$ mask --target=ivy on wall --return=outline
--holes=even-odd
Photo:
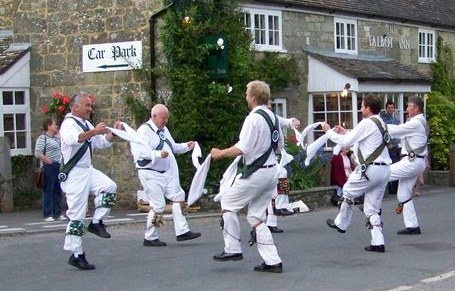
[[[455,121],[455,81],[453,77],[454,63],[453,52],[451,46],[443,41],[442,37],[438,37],[437,44],[437,61],[431,65],[433,76],[432,92],[428,95],[427,102],[427,113],[430,130],[430,138],[429,143],[431,155],[431,168],[435,170],[449,170],[450,148],[455,142],[455,127],[446,125],[452,125]]]
[[[235,143],[244,118],[248,113],[245,97],[246,84],[251,80],[260,79],[270,84],[272,91],[284,88],[296,80],[296,63],[290,56],[283,57],[276,53],[267,53],[255,60],[255,52],[251,49],[252,39],[250,34],[246,32],[243,22],[243,14],[239,8],[238,1],[222,0],[189,1],[177,0],[166,15],[161,33],[161,39],[166,60],[164,67],[164,75],[169,84],[172,94],[167,104],[170,110],[169,126],[175,138],[181,141],[195,140],[200,143],[205,157],[212,147],[224,148]],[[227,77],[214,79],[207,70],[208,55],[213,54],[213,50],[226,50],[227,58]],[[207,181],[209,192],[216,192],[217,184],[230,160],[213,162]],[[189,156],[178,157],[182,186],[188,186],[194,173]],[[203,40],[212,35],[223,35],[222,42],[207,43]]]

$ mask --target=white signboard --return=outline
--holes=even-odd
[[[100,72],[122,70],[128,70],[142,68],[142,41],[133,41],[129,42],[123,42],[99,44],[83,45],[83,60],[82,68],[83,72]]]

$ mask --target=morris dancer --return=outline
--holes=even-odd
[[[94,127],[88,120],[92,111],[92,100],[88,94],[82,92],[74,95],[70,103],[71,113],[67,115],[61,126],[61,147],[64,166],[59,175],[62,190],[66,193],[68,208],[66,214],[70,221],[67,226],[64,249],[73,252],[67,263],[81,270],[94,270],[95,266],[87,262],[82,246],[82,236],[84,232],[84,225],[83,220],[87,211],[89,193],[91,192],[95,195],[94,204],[96,208],[87,230],[102,238],[108,238],[112,236],[107,232],[103,221],[108,215],[112,206],[115,205],[117,186],[110,178],[92,166],[92,149],[104,149],[110,147],[114,136],[106,127],[105,122],[100,122]],[[114,128],[121,128],[121,124],[117,121]]]
[[[396,163],[391,165],[391,173],[389,181],[399,181],[398,186],[397,198],[399,203],[396,210],[397,214],[403,213],[405,228],[396,233],[401,235],[414,234],[421,234],[421,230],[419,226],[416,213],[412,199],[412,189],[418,177],[424,172],[426,167],[424,158],[428,155],[427,144],[429,133],[429,128],[425,118],[422,113],[424,104],[423,100],[416,95],[408,99],[407,108],[409,116],[409,121],[400,125],[389,125],[389,132],[392,137],[397,138],[404,138],[402,150],[402,159]]]
[[[357,124],[354,129],[348,132],[340,126],[336,126],[332,131],[327,123],[323,123],[322,128],[327,134],[328,138],[343,147],[348,147],[358,142],[358,153],[356,157],[360,163],[351,174],[343,188],[340,211],[335,220],[327,219],[328,226],[335,229],[341,233],[345,233],[350,224],[353,212],[352,208],[354,203],[354,199],[364,194],[364,212],[367,218],[367,227],[370,229],[372,238],[370,245],[363,248],[367,251],[380,252],[385,252],[384,238],[382,231],[382,221],[379,213],[382,205],[382,200],[384,193],[390,174],[390,166],[391,162],[386,145],[390,138],[386,130],[386,126],[378,115],[381,109],[381,99],[375,95],[371,94],[364,97],[362,103],[361,108],[362,116],[365,118]]]
[[[238,218],[238,211],[248,205],[247,219],[252,228],[250,246],[257,242],[257,249],[264,262],[254,267],[254,271],[282,273],[282,262],[279,256],[271,233],[265,223],[265,210],[275,191],[277,175],[275,150],[282,150],[284,146],[283,136],[277,118],[267,107],[270,97],[270,86],[264,82],[255,80],[247,84],[246,100],[251,111],[245,120],[240,133],[239,140],[235,145],[223,150],[215,148],[211,149],[212,159],[217,159],[235,157],[243,155],[243,160],[245,167],[241,176],[237,176],[233,184],[221,196],[221,224],[225,245],[223,252],[212,257],[217,261],[233,261],[242,260],[243,256],[240,241],[240,224]]]
[[[181,241],[192,240],[202,235],[197,232],[192,232],[189,228],[187,221],[181,210],[186,208],[185,201],[185,194],[180,185],[178,173],[178,169],[174,154],[175,153],[181,154],[193,149],[194,145],[194,141],[189,141],[185,143],[176,143],[170,133],[166,126],[168,122],[169,112],[165,105],[157,104],[152,108],[150,120],[138,128],[137,132],[146,138],[149,146],[154,152],[154,160],[136,160],[136,167],[138,170],[138,175],[149,202],[151,209],[148,214],[143,246],[158,247],[166,246],[167,244],[159,239],[158,229],[163,223],[162,218],[166,203],[166,198],[172,202],[172,213],[176,238],[177,241]]]

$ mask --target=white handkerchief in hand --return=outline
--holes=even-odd
[[[311,160],[314,156],[319,148],[323,146],[327,141],[328,140],[328,136],[329,135],[325,134],[319,138],[315,141],[309,145],[307,146],[306,153],[307,155],[304,163],[307,167],[309,165]]]
[[[211,162],[211,154],[209,154],[206,158],[202,165],[200,165],[195,174],[192,181],[188,195],[188,198],[187,203],[189,207],[193,204],[202,196],[206,179]]]
[[[197,171],[201,166],[199,162],[199,158],[203,156],[202,155],[200,147],[197,141],[196,143],[195,141],[194,146],[192,153],[192,162],[194,167],[195,167]]]
[[[340,152],[342,148],[341,145],[337,144],[333,149],[333,155],[338,155]]]
[[[297,146],[298,146],[302,145],[303,141],[303,135],[295,128],[293,129],[295,134],[297,143],[296,142]]]
[[[307,127],[305,127],[305,128],[302,132],[302,141],[301,146],[304,147],[303,142],[304,139],[307,135],[309,131],[314,129],[319,126],[322,125],[323,122],[318,122],[311,124],[307,125]]]
[[[283,166],[283,168],[293,160],[293,156],[289,154],[283,149],[281,152],[281,158],[279,163],[282,168]]]
[[[131,152],[133,156],[135,161],[144,159],[153,160],[154,158],[153,152],[148,145],[145,137],[138,133],[128,125],[122,121],[123,128],[126,130],[121,130],[109,127],[107,127],[111,132],[115,134],[119,137],[125,140],[130,142]]]
[[[221,196],[225,193],[228,188],[230,188],[237,174],[238,166],[238,164],[242,156],[238,156],[230,165],[225,172],[221,181],[220,182],[220,193],[217,194],[214,198],[214,202],[219,202],[221,198]]]

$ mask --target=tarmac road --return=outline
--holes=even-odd
[[[219,228],[218,216],[209,215],[188,220],[192,231],[201,231],[202,237],[193,241],[177,242],[173,233],[172,222],[167,223],[161,231],[161,239],[169,244],[163,248],[142,247],[144,223],[139,221],[135,223],[125,222],[109,226],[112,239],[101,239],[88,232],[84,237],[84,244],[89,262],[97,266],[95,271],[80,271],[67,264],[69,254],[62,250],[64,230],[25,232],[21,234],[0,236],[0,290],[207,290],[410,290],[455,290],[455,234],[453,226],[453,189],[425,185],[422,189],[422,196],[415,198],[415,202],[422,231],[422,235],[404,236],[397,235],[396,231],[403,228],[402,217],[395,214],[396,201],[393,195],[384,200],[383,214],[386,253],[372,253],[362,250],[370,241],[369,231],[364,227],[365,219],[360,211],[355,212],[351,226],[344,235],[326,226],[325,221],[328,217],[334,218],[337,213],[337,207],[279,218],[279,227],[285,229],[285,233],[273,235],[283,262],[284,272],[280,274],[268,274],[253,272],[253,266],[262,262],[255,246],[248,247],[249,229],[244,216],[241,215],[243,260],[234,262],[215,262],[211,257],[223,249],[222,234]],[[0,220],[0,225],[4,225],[4,220]],[[114,219],[121,219],[114,215]]]

